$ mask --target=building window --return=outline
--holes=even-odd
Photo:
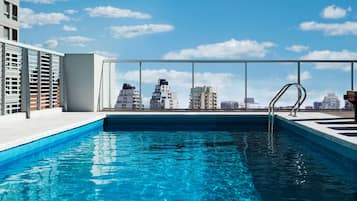
[[[16,29],[12,29],[12,40],[14,41],[18,41],[18,31]]]
[[[4,1],[4,14],[8,19],[10,16],[10,3],[6,1]]]
[[[10,29],[8,27],[4,27],[3,34],[5,35],[3,35],[5,39],[10,40]]]
[[[18,9],[17,5],[12,5],[12,19],[16,21],[18,20]]]

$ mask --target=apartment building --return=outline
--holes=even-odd
[[[19,0],[2,0],[4,1],[0,1],[0,9],[2,12],[2,14],[0,14],[0,34],[1,38],[8,40],[17,41],[19,41],[19,32],[20,28],[19,15]]]
[[[150,101],[150,109],[173,109],[177,108],[178,102],[176,98],[176,93],[172,92],[171,91],[168,81],[165,79],[159,79],[154,91],[152,94],[152,97]]]
[[[121,90],[120,90],[115,107],[117,109],[138,109],[143,108],[139,105],[141,105],[141,99],[139,90],[136,89],[136,87],[131,85],[127,83],[124,83]]]
[[[190,107],[193,109],[199,109],[197,110],[204,109],[217,109],[217,93],[215,88],[208,86],[204,86],[202,87],[196,87],[191,89],[191,94]]]

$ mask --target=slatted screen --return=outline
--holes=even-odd
[[[50,82],[51,77],[50,73],[51,63],[51,55],[46,53],[40,52],[39,55],[39,60],[40,66],[39,64],[40,70],[40,109],[45,109],[50,108],[50,95],[51,91]]]
[[[26,101],[21,96],[28,88],[30,95],[30,110],[39,110],[57,107],[60,107],[60,96],[61,92],[60,87],[60,56],[55,55],[45,52],[41,52],[36,50],[28,49],[28,55],[22,55],[23,48],[12,44],[0,43],[0,115],[3,115],[21,112],[22,101]],[[22,79],[21,78],[25,69],[23,65],[23,56],[27,56],[28,60],[28,67],[29,83],[21,83]]]
[[[28,53],[29,74],[29,79],[30,99],[30,109],[33,110],[38,110],[39,108],[38,102],[39,100],[39,79],[38,60],[38,53],[37,51],[29,50]]]
[[[4,59],[3,64],[4,71],[3,79],[5,79],[5,114],[10,114],[22,111],[21,110],[21,80],[22,58],[22,49],[18,47],[6,44],[3,49],[5,51],[3,54]]]

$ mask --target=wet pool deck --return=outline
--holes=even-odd
[[[61,132],[82,126],[95,121],[105,118],[105,114],[95,113],[64,113],[55,111],[53,112],[46,112],[39,114],[33,114],[31,119],[25,119],[23,114],[16,114],[8,116],[0,116],[0,150],[1,151],[38,140]]]
[[[49,112],[34,113],[31,119],[25,119],[23,114],[18,114],[0,117],[0,151],[8,149],[34,141],[68,130],[85,125],[92,122],[105,118],[107,114],[114,115],[183,115],[198,115],[196,114],[205,115],[266,115],[266,112],[117,112],[95,113],[65,113],[58,111],[47,111]],[[297,117],[292,117],[283,111],[276,114],[282,118],[293,121],[298,124],[302,125],[321,132],[323,136],[328,139],[357,151],[357,136],[348,136],[340,134],[342,133],[357,133],[357,124],[353,123],[352,118],[346,118],[346,115],[353,116],[352,113],[339,115],[314,112],[299,112]],[[352,129],[356,128],[356,130],[338,130],[332,129],[329,127],[353,127]],[[337,121],[341,121],[341,124],[335,123]],[[334,124],[327,124],[329,122],[334,122]],[[317,122],[327,122],[323,124]]]

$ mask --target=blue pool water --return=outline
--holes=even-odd
[[[186,122],[186,128],[175,119],[176,124],[181,129],[175,129],[167,122],[160,127],[130,126],[125,122],[107,123],[105,131],[101,129],[91,131],[72,140],[0,167],[0,200],[140,200],[270,200],[274,201],[285,200],[357,200],[357,166],[355,162],[330,152],[310,142],[293,132],[285,129],[278,130],[273,137],[269,138],[263,126],[265,122],[252,119],[242,125],[230,121],[230,129],[221,122],[223,126],[213,126],[212,120],[202,121],[201,129]]]

